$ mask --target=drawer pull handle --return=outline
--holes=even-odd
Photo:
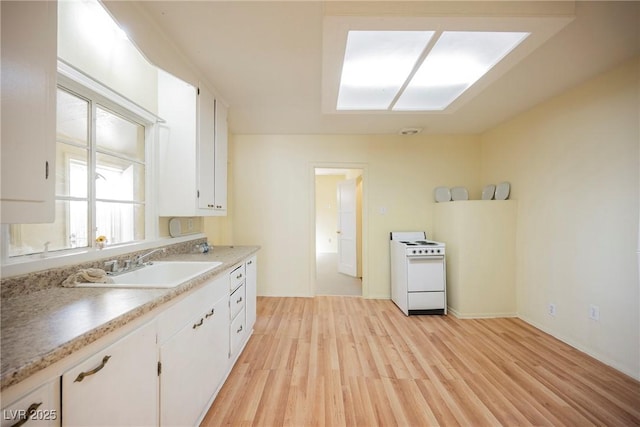
[[[212,308],[210,312],[205,315],[205,318],[208,318],[214,315],[215,313],[215,308]]]
[[[97,367],[89,371],[85,372],[81,372],[74,381],[75,382],[79,382],[83,381],[84,378],[88,376],[93,375],[102,370],[111,357],[107,355],[103,357],[101,364]]]
[[[248,261],[247,264],[250,265],[252,264],[252,261]]]
[[[239,279],[243,277],[242,273],[241,273],[235,277],[237,278],[235,279]]]
[[[11,426],[12,427],[18,427],[23,425],[28,421],[29,421],[31,416],[34,414],[38,407],[42,406],[42,402],[38,403],[35,403],[31,404],[25,412],[24,414],[21,414],[20,420],[16,423]]]
[[[199,322],[200,323],[197,323],[193,325],[193,329],[195,329],[199,327],[203,324],[204,320],[202,317]]]
[[[241,324],[239,328],[236,332],[238,333],[242,332],[243,328],[243,327]]]
[[[243,299],[241,296],[236,302],[236,304],[238,304],[243,301]]]

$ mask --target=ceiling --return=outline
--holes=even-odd
[[[403,128],[422,128],[425,133],[481,133],[555,95],[640,54],[640,2],[604,2],[450,1],[374,1],[288,1],[175,1],[105,2],[108,9],[133,40],[158,65],[171,71],[169,51],[180,52],[180,61],[206,81],[229,106],[229,127],[233,134],[396,134]],[[515,24],[521,18],[534,19],[555,14],[570,18],[568,23],[509,68],[480,81],[467,98],[451,112],[383,112],[363,113],[327,111],[322,104],[332,85],[327,83],[327,75],[340,75],[339,61],[330,62],[326,57],[327,40],[333,37],[325,23],[334,18],[375,19],[456,18],[498,19]]]

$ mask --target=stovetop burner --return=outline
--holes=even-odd
[[[427,245],[429,246],[434,245],[434,246],[439,244],[437,242],[427,241],[416,241],[415,244],[420,245]]]
[[[418,240],[420,241],[400,241],[400,243],[402,243],[408,246],[435,246],[439,244],[440,243],[429,241],[422,241]]]

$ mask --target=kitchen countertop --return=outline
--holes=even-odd
[[[2,299],[0,364],[0,391],[21,381],[30,376],[165,303],[191,290],[260,250],[258,246],[236,246],[232,247],[214,247],[209,254],[175,254],[164,257],[161,261],[219,261],[223,264],[174,288],[166,289],[80,288],[53,287],[36,292]]]

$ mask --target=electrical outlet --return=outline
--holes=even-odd
[[[548,306],[548,311],[549,315],[554,316],[556,315],[556,305],[554,303],[550,303]]]
[[[193,223],[193,219],[191,218],[189,218],[187,222],[187,225],[188,231],[193,231],[194,224]]]
[[[599,311],[599,307],[594,305],[590,305],[589,308],[589,318],[596,321],[599,321],[599,315],[600,315]]]

